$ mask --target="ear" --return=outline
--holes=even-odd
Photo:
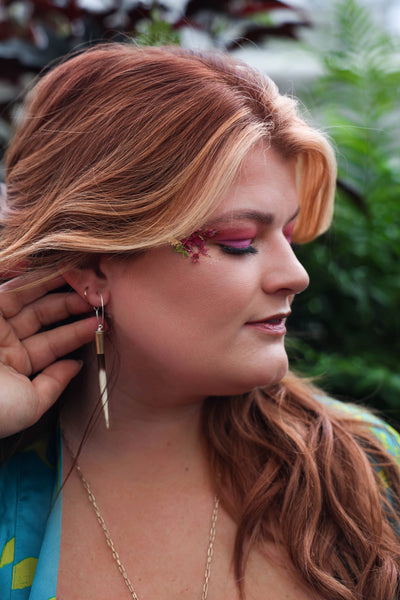
[[[103,298],[104,305],[108,304],[110,297],[110,293],[108,287],[108,282],[106,277],[99,269],[95,267],[72,268],[62,273],[62,275],[68,284],[86,301],[93,306],[100,306],[101,302],[100,297],[100,291]]]

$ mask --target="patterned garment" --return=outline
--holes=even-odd
[[[347,414],[353,419],[362,421],[369,425],[370,430],[388,452],[394,459],[400,470],[400,434],[392,427],[376,416],[361,407],[351,404],[343,403],[328,397],[318,397],[318,401],[335,409],[337,408],[339,412]],[[390,487],[390,483],[385,472],[382,468],[376,467],[376,470],[386,490],[389,490],[388,497],[391,501]]]
[[[62,494],[60,490],[60,480],[62,472],[61,443],[60,431],[58,434],[38,441],[16,454],[3,465],[0,472],[0,600],[55,600],[61,536],[61,516]],[[400,469],[400,435],[392,428],[373,415],[356,407],[321,397],[319,401],[370,424],[371,430],[397,462]],[[389,486],[384,472],[378,472],[387,487]]]
[[[55,600],[61,533],[61,503],[60,478],[62,473],[59,436],[53,434],[51,438],[39,440],[16,454],[3,465],[0,471],[0,600]]]

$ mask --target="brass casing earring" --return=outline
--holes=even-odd
[[[101,304],[99,307],[93,306],[97,320],[97,329],[95,332],[95,342],[97,358],[98,373],[98,377],[101,400],[105,421],[106,427],[109,430],[108,390],[107,387],[107,380],[104,349],[104,323],[105,313],[103,297],[101,291],[97,291],[100,297]],[[88,303],[87,294],[87,288],[84,289],[84,298]]]

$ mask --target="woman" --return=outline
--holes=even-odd
[[[3,204],[0,268],[5,280],[0,295],[1,423],[8,453],[1,475],[0,586],[2,598],[63,599],[81,598],[202,599],[366,599],[387,600],[397,595],[400,567],[397,529],[400,489],[398,466],[400,447],[395,432],[367,413],[329,401],[310,385],[286,374],[285,325],[294,296],[308,285],[308,276],[293,254],[289,241],[308,242],[326,229],[331,218],[335,165],[331,148],[321,134],[308,127],[296,113],[294,102],[278,93],[273,83],[225,56],[190,53],[177,48],[145,48],[111,45],[84,52],[47,73],[29,95],[25,115],[7,155],[8,198]],[[93,343],[95,329],[100,347],[97,361]],[[83,346],[78,356],[65,357]]]

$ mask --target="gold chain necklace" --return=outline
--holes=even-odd
[[[65,445],[75,463],[75,467],[81,480],[82,484],[88,495],[88,498],[96,515],[97,520],[103,531],[107,545],[111,552],[113,559],[117,563],[118,569],[130,593],[133,600],[139,600],[139,599],[127,574],[124,566],[120,558],[103,517],[97,504],[96,499],[91,489],[89,482],[84,476],[82,471],[73,454],[67,441],[63,435]],[[213,549],[216,532],[216,523],[218,514],[219,498],[215,496],[214,506],[212,514],[206,565],[201,600],[206,600],[208,593],[208,589],[211,570],[211,564],[213,553]]]

